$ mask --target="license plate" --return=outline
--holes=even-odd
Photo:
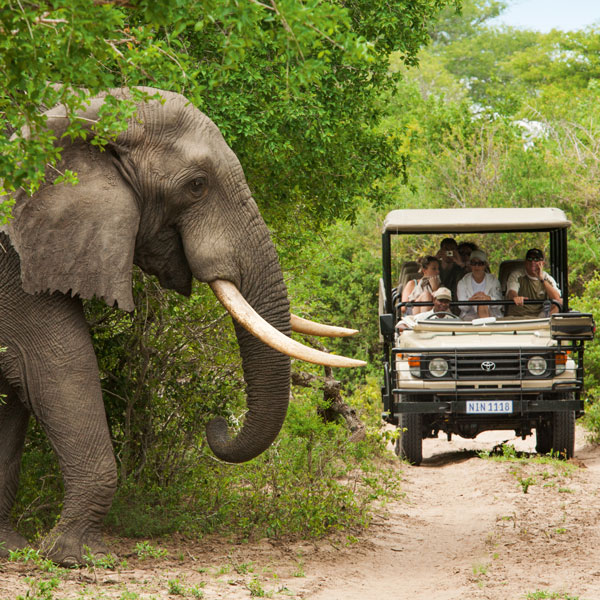
[[[467,401],[466,412],[469,414],[505,414],[513,412],[513,402],[506,400],[504,401],[496,400],[490,401]]]

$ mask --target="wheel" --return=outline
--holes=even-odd
[[[399,457],[407,460],[412,464],[418,466],[422,460],[422,415],[415,413],[401,413],[399,416],[399,422],[400,434],[396,442],[396,453]]]
[[[572,458],[574,452],[575,430],[575,411],[553,412],[552,443],[552,450],[562,458],[567,459]]]
[[[423,320],[431,320],[439,318],[438,314],[439,315],[443,315],[444,317],[448,316],[458,320],[460,317],[449,311],[440,311],[438,312],[428,316]]]
[[[548,454],[552,450],[553,444],[553,430],[552,421],[548,421],[543,423],[536,428],[536,452],[539,454]]]

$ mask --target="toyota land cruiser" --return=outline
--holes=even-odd
[[[384,222],[382,238],[383,275],[379,288],[380,333],[383,344],[384,381],[382,388],[384,418],[400,428],[396,449],[398,455],[417,465],[422,461],[422,440],[445,432],[450,440],[452,434],[474,439],[481,431],[509,429],[524,438],[536,431],[536,450],[540,453],[554,452],[569,459],[574,451],[575,419],[583,413],[584,342],[593,338],[595,327],[591,314],[570,311],[568,306],[567,233],[570,223],[563,211],[555,208],[483,209],[397,210],[390,212]],[[504,293],[510,270],[522,266],[524,251],[535,243],[549,247],[546,268],[562,291],[562,307],[554,301],[558,309],[551,310],[551,301],[529,300],[525,303],[539,303],[542,316],[533,318],[493,317],[463,321],[453,314],[444,319],[415,320],[411,327],[402,331],[397,328],[402,312],[401,290],[411,269],[414,277],[414,256],[407,255],[407,249],[435,243],[437,237],[453,235],[474,237],[496,256],[498,278]],[[413,245],[394,243],[395,236],[419,236]],[[506,309],[514,301],[504,299],[494,303]],[[458,302],[451,302],[451,308],[456,314]],[[395,256],[395,248],[402,250],[403,256]],[[500,257],[499,248],[511,254]]]

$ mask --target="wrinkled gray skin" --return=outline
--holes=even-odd
[[[290,335],[290,320],[287,294],[275,250],[237,159],[213,123],[179,95],[161,91],[165,104],[154,101],[139,106],[138,119],[103,153],[83,139],[71,144],[60,141],[65,148],[60,170],[71,169],[79,173],[79,185],[46,185],[31,198],[17,194],[13,220],[0,236],[0,345],[8,349],[0,355],[0,393],[6,394],[6,402],[0,405],[0,554],[24,546],[27,541],[10,526],[9,515],[17,489],[21,456],[27,424],[31,413],[40,422],[58,458],[66,489],[61,519],[40,545],[46,556],[63,565],[81,564],[85,545],[97,556],[107,552],[99,533],[117,485],[116,468],[100,389],[98,369],[80,299],[95,296],[126,310],[134,310],[131,288],[132,263],[158,277],[162,285],[189,296],[192,276],[205,283],[221,278],[233,282],[256,311],[276,328]],[[290,359],[265,345],[236,325],[248,396],[248,412],[241,432],[232,440],[222,419],[213,420],[206,429],[209,443],[217,457],[234,463],[249,460],[267,449],[280,431],[287,409],[290,380]],[[60,110],[49,111],[49,125],[59,133],[66,123]],[[93,121],[103,101],[98,97],[83,116]]]

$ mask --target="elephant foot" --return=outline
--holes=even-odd
[[[0,525],[0,558],[6,558],[9,556],[9,552],[21,549],[30,545],[27,540],[8,525]]]
[[[92,564],[96,561],[109,558],[113,556],[99,534],[82,533],[75,531],[63,531],[59,524],[42,539],[39,549],[43,556],[64,567],[74,567],[87,564]]]

